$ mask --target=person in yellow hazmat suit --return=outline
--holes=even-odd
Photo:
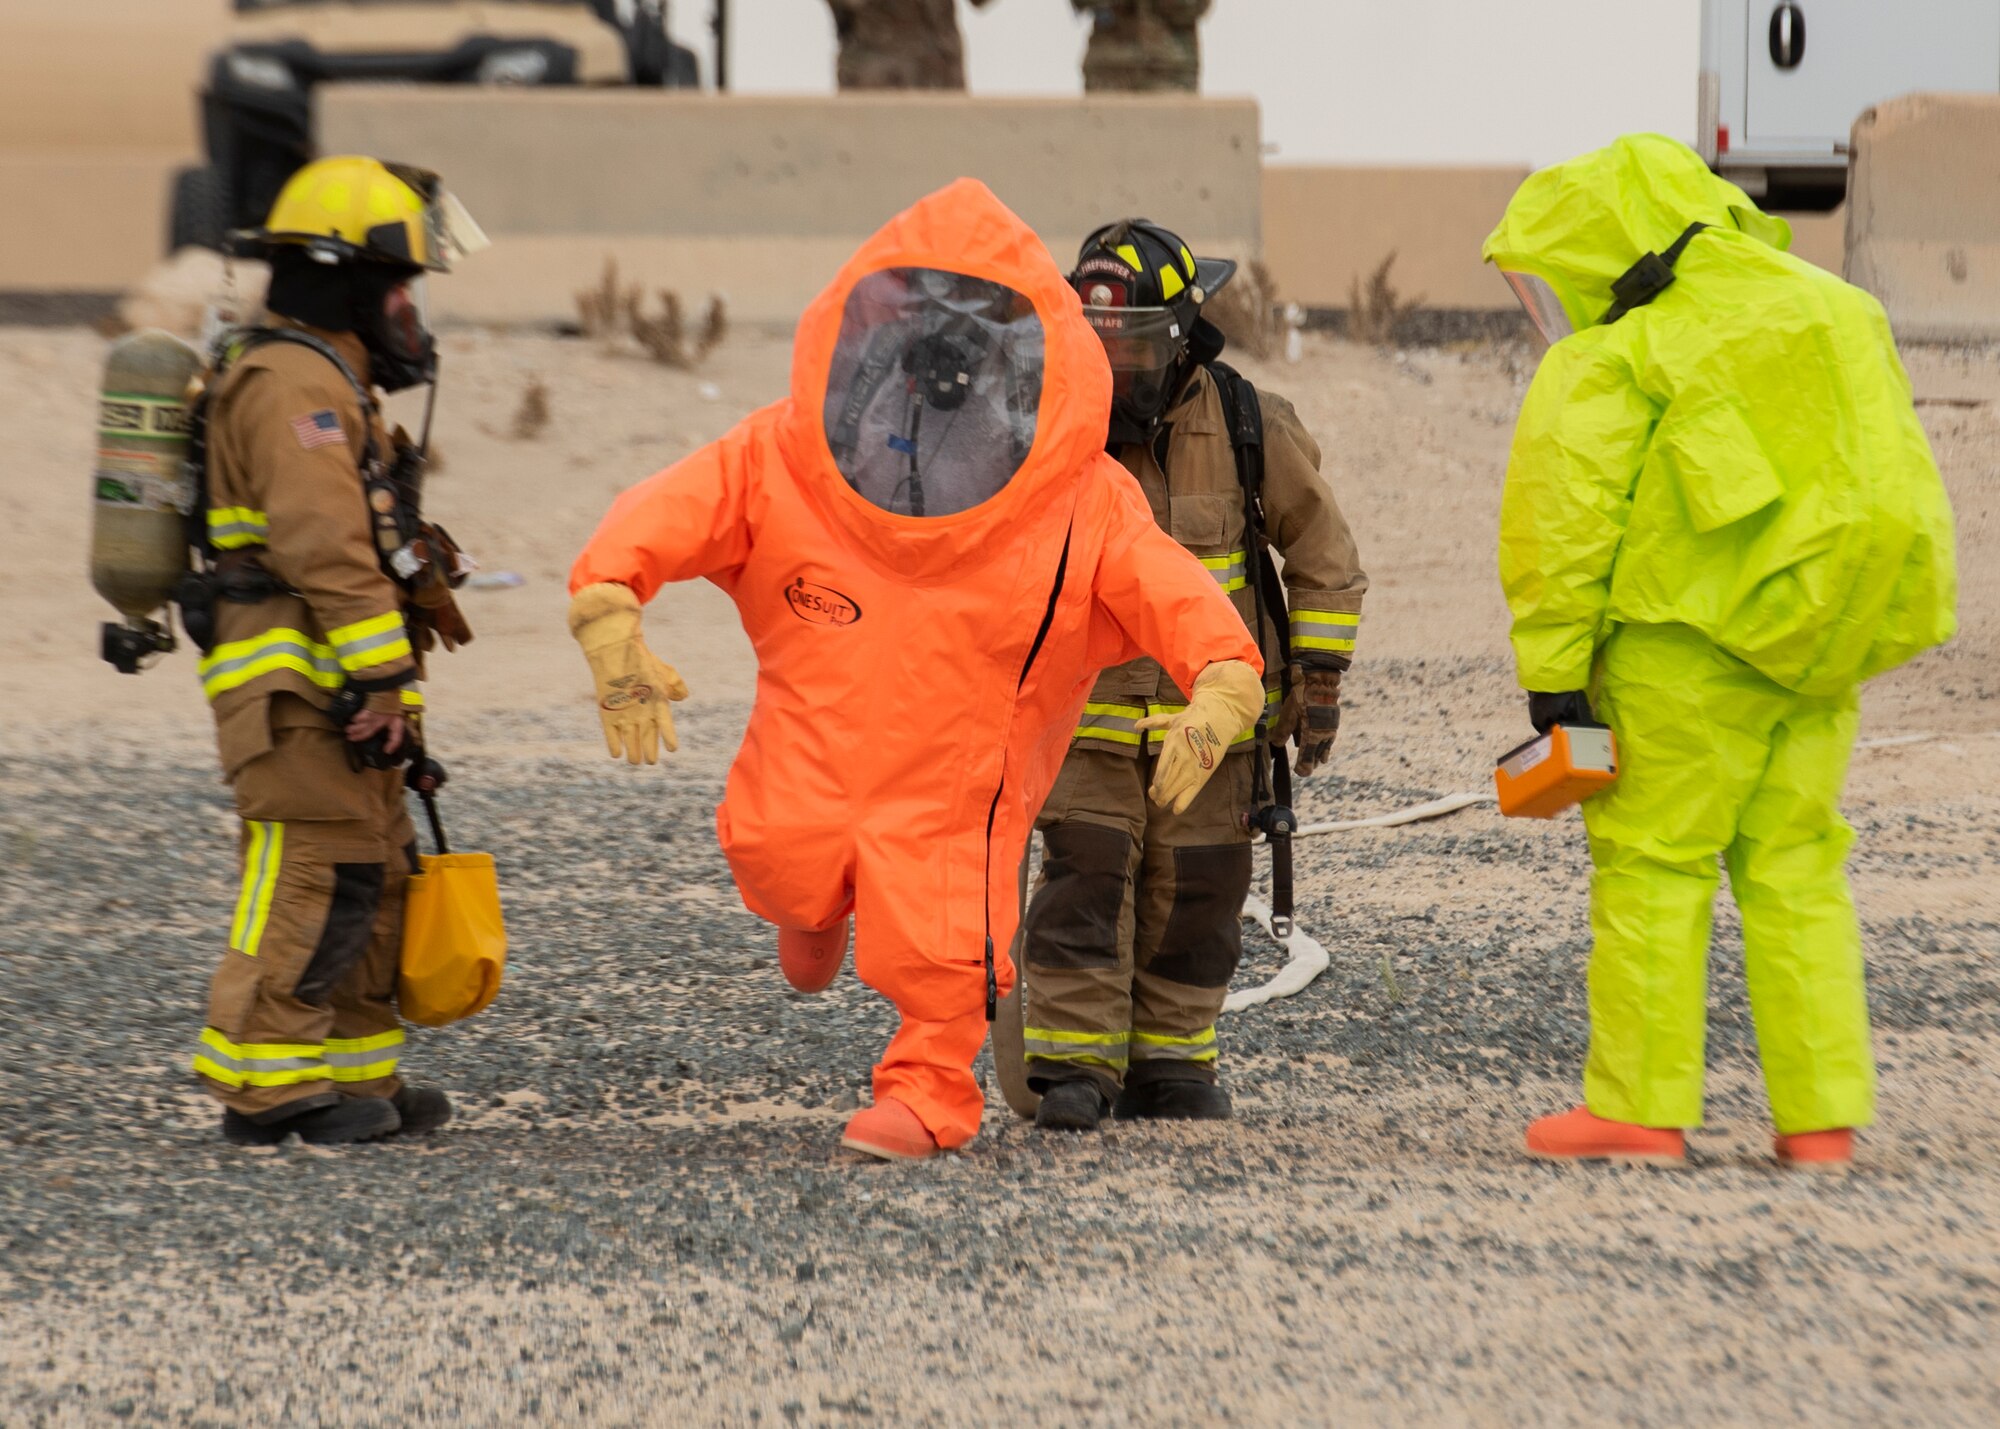
[[[1874,1081],[1859,932],[1843,866],[1853,835],[1837,808],[1857,727],[1859,684],[1952,636],[1956,585],[1951,512],[1882,308],[1870,295],[1786,253],[1791,231],[1673,139],[1638,134],[1527,178],[1483,247],[1549,344],[1518,418],[1503,495],[1499,555],[1519,675],[1536,728],[1597,715],[1614,730],[1621,756],[1618,782],[1583,805],[1594,869],[1585,1106],[1532,1124],[1527,1148],[1539,1157],[1677,1160],[1702,1116],[1706,962],[1721,861],[1743,923],[1747,984],[1782,1163],[1841,1166],[1852,1160],[1852,1133],[1873,1119]]]

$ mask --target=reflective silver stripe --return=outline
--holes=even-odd
[[[204,686],[211,686],[230,675],[275,655],[296,657],[318,671],[332,678],[335,684],[343,683],[341,665],[326,647],[297,640],[279,639],[266,643],[255,640],[241,642],[255,647],[245,653],[230,656],[204,664],[201,673]]]
[[[1208,1061],[1217,1059],[1218,1049],[1215,1028],[1211,1025],[1190,1036],[1176,1036],[1135,1032],[1132,1037],[1132,1057],[1133,1061],[1158,1060]]]
[[[255,544],[265,544],[268,540],[268,526],[239,522],[210,524],[209,536],[212,543],[220,549],[233,549]]]
[[[393,1043],[382,1047],[350,1051],[326,1051],[324,1062],[330,1067],[351,1068],[371,1067],[384,1062],[392,1065],[398,1061],[403,1042],[400,1037]]]
[[[387,647],[398,647],[397,653],[407,653],[409,649],[408,635],[400,624],[394,628],[374,635],[340,643],[336,647],[337,657],[351,668],[365,668],[372,662],[360,661],[358,657],[372,651],[381,650]]]
[[[1127,1062],[1128,1040],[1124,1034],[1111,1034],[1100,1037],[1089,1034],[1073,1034],[1061,1039],[1051,1036],[1037,1036],[1031,1031],[1024,1035],[1024,1050],[1028,1055],[1060,1060],[1087,1060],[1120,1067]]]
[[[291,1056],[287,1057],[235,1057],[206,1041],[202,1046],[201,1056],[230,1070],[263,1072],[312,1068],[332,1063],[333,1058]]]
[[[1090,703],[1085,706],[1075,731],[1076,738],[1093,738],[1127,744],[1137,744],[1141,740],[1137,725],[1145,712],[1141,707],[1101,703]]]

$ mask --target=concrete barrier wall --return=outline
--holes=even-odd
[[[1852,166],[1848,206],[1846,274],[1881,300],[1899,337],[1921,340],[1988,339],[2000,336],[2000,95],[1917,94],[1894,100],[1865,111],[1852,129]]]
[[[1397,255],[1390,280],[1405,300],[1422,296],[1425,307],[1453,311],[1507,311],[1517,307],[1505,284],[1480,260],[1480,248],[1528,169],[1493,167],[1272,167],[1263,173],[1264,255],[1281,297],[1314,310],[1348,308],[1353,281],[1364,283],[1390,253]]]
[[[387,87],[333,87],[323,93],[319,118],[322,150],[379,153],[437,168],[495,239],[495,246],[436,289],[441,309],[456,317],[496,322],[573,317],[573,292],[592,281],[609,255],[628,276],[695,296],[712,288],[727,291],[736,316],[752,321],[790,321],[862,239],[909,202],[963,174],[980,178],[1032,225],[1065,263],[1089,228],[1108,217],[1140,212],[1176,228],[1203,250],[1244,259],[1261,251],[1260,147],[1256,104],[1250,101],[1154,97],[998,100],[912,94],[826,98],[692,96],[637,92],[542,94]]]

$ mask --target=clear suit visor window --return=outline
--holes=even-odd
[[[895,268],[869,274],[848,295],[833,355],[823,411],[824,431],[837,468],[853,490],[880,509],[904,516],[937,517],[963,512],[996,496],[1018,472],[1034,443],[1045,366],[1045,332],[1028,298],[1003,284],[936,268]]]
[[[1534,274],[1503,271],[1502,275],[1546,344],[1551,345],[1572,334],[1575,329],[1553,288],[1546,280]]]

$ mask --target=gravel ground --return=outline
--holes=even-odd
[[[1687,1172],[1543,1167],[1519,1155],[1522,1122],[1571,1102],[1585,1042],[1586,856],[1576,823],[1514,824],[1480,808],[1431,824],[1302,844],[1299,915],[1335,963],[1304,995],[1226,1018],[1222,1038],[1241,1119],[1226,1127],[1120,1127],[1098,1138],[1044,1137],[1010,1116],[991,1081],[986,1131],[961,1153],[917,1166],[867,1164],[834,1148],[890,1025],[887,1006],[847,976],[817,999],[784,988],[766,929],[739,908],[710,819],[744,713],[739,676],[701,670],[671,769],[635,772],[604,761],[559,633],[538,636],[560,594],[524,559],[532,584],[474,605],[488,674],[434,686],[436,741],[454,763],[447,811],[460,839],[498,858],[514,947],[503,996],[476,1021],[415,1036],[407,1066],[457,1097],[460,1119],[429,1141],[334,1152],[225,1149],[185,1060],[234,884],[232,819],[181,671],[148,676],[151,706],[112,704],[141,687],[87,670],[88,592],[35,581],[41,548],[1,552],[0,596],[42,599],[34,634],[7,636],[4,684],[41,693],[0,740],[0,1424],[855,1423],[1747,1422],[1992,1423],[2000,1372],[2000,705],[1992,696],[1995,582],[1976,561],[2000,488],[1992,414],[1953,408],[1932,414],[1969,548],[1965,637],[1870,690],[1866,732],[1945,736],[1860,753],[1849,799],[1882,1071],[1883,1115],[1850,1177],[1802,1178],[1772,1166],[1733,910],[1720,906],[1711,987],[1711,1105]],[[1335,769],[1303,786],[1306,819],[1367,815],[1480,784],[1520,720],[1490,589],[1491,469],[1522,374],[1504,353],[1383,357],[1327,344],[1282,379],[1329,441],[1337,481],[1402,458],[1403,481],[1342,488],[1377,573],[1377,602]],[[511,456],[482,436],[551,348],[522,341],[462,353],[469,412],[445,438],[459,471]],[[630,434],[598,421],[586,439],[606,470],[544,525],[586,530]],[[1947,355],[1918,368],[1919,390],[2000,390],[1989,359]],[[91,338],[27,338],[51,394],[96,358]],[[715,612],[692,595],[662,614],[663,649],[683,650]],[[632,418],[701,438],[704,408],[666,406]],[[583,364],[568,393],[657,379]],[[736,355],[746,388],[783,364],[776,344]],[[487,510],[477,549],[536,544]],[[1254,939],[1245,986],[1275,971],[1278,949]],[[561,453],[510,451],[525,471]]]

